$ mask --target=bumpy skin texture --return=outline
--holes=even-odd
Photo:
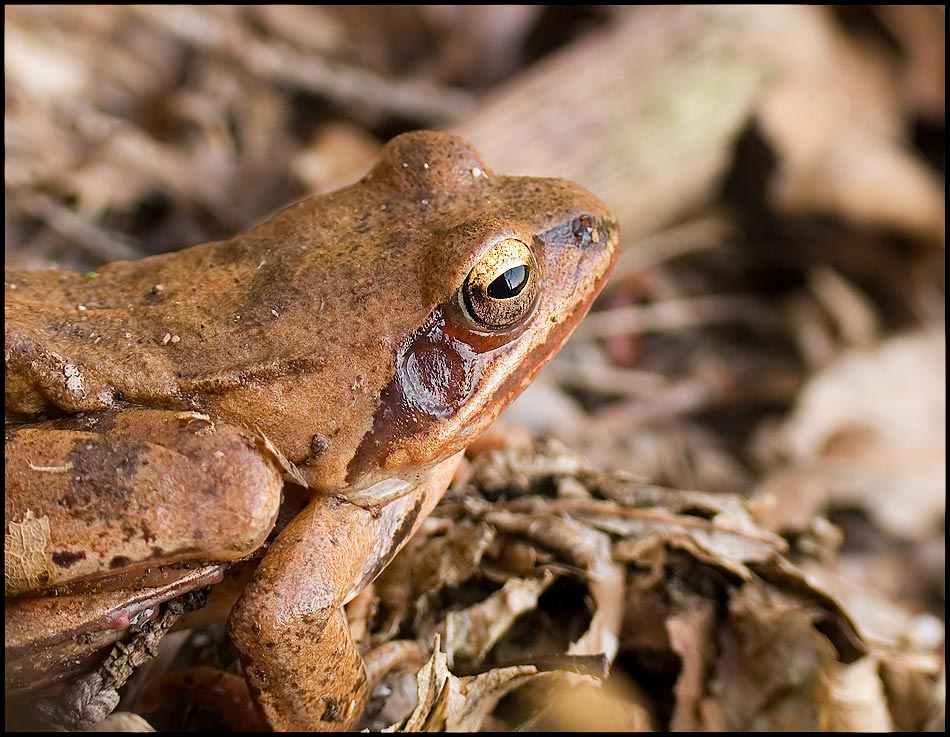
[[[365,692],[363,666],[348,637],[340,608],[387,563],[442,495],[462,449],[510,403],[567,338],[603,285],[617,252],[617,228],[609,209],[578,185],[561,180],[508,177],[490,171],[466,142],[447,133],[417,132],[392,139],[372,172],[352,187],[292,205],[244,235],[170,254],[104,266],[93,276],[61,271],[6,271],[6,414],[15,424],[7,440],[7,533],[28,540],[13,575],[7,569],[7,596],[35,597],[51,586],[100,588],[103,578],[186,560],[209,563],[233,560],[258,547],[274,523],[280,498],[280,468],[289,468],[316,496],[275,540],[231,616],[230,626],[259,706],[274,729],[349,728],[361,714]],[[516,323],[503,328],[478,326],[460,295],[469,273],[491,271],[496,245],[506,240],[520,243],[532,253],[530,309]]]

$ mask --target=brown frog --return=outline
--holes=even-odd
[[[491,171],[464,140],[445,133],[415,132],[391,140],[373,171],[349,188],[294,204],[242,236],[136,261],[112,263],[92,273],[6,270],[6,504],[7,688],[21,691],[89,668],[93,647],[79,645],[78,626],[124,634],[135,602],[161,602],[164,591],[215,584],[228,564],[267,549],[229,615],[229,630],[258,709],[274,730],[351,729],[362,713],[368,691],[364,667],[340,609],[388,563],[441,497],[467,444],[494,420],[565,341],[601,289],[617,254],[617,227],[609,208],[578,185],[562,180],[504,176]],[[307,490],[307,501],[270,543],[286,476]]]

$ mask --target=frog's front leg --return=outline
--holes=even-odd
[[[324,731],[352,729],[364,711],[368,690],[363,661],[351,639],[342,607],[377,575],[415,531],[445,491],[462,456],[458,454],[431,469],[426,478],[413,483],[415,488],[379,509],[377,514],[339,498],[317,497],[281,532],[258,568],[253,579],[232,612],[229,625],[231,636],[241,654],[246,679],[265,719],[277,731]]]
[[[7,427],[5,446],[5,595],[31,595],[50,587],[184,561],[233,561],[256,550],[271,531],[279,508],[283,483],[278,463],[254,433],[193,412],[133,408],[118,412],[103,412],[57,420]]]

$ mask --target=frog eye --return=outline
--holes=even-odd
[[[509,238],[498,243],[488,250],[470,271],[460,291],[460,305],[466,316],[480,328],[494,330],[504,329],[518,324],[529,314],[536,302],[540,278],[538,266],[531,249],[520,240]]]

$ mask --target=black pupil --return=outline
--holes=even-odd
[[[517,296],[523,289],[527,282],[528,274],[528,269],[525,264],[510,268],[488,285],[487,294],[494,299],[508,299]]]

